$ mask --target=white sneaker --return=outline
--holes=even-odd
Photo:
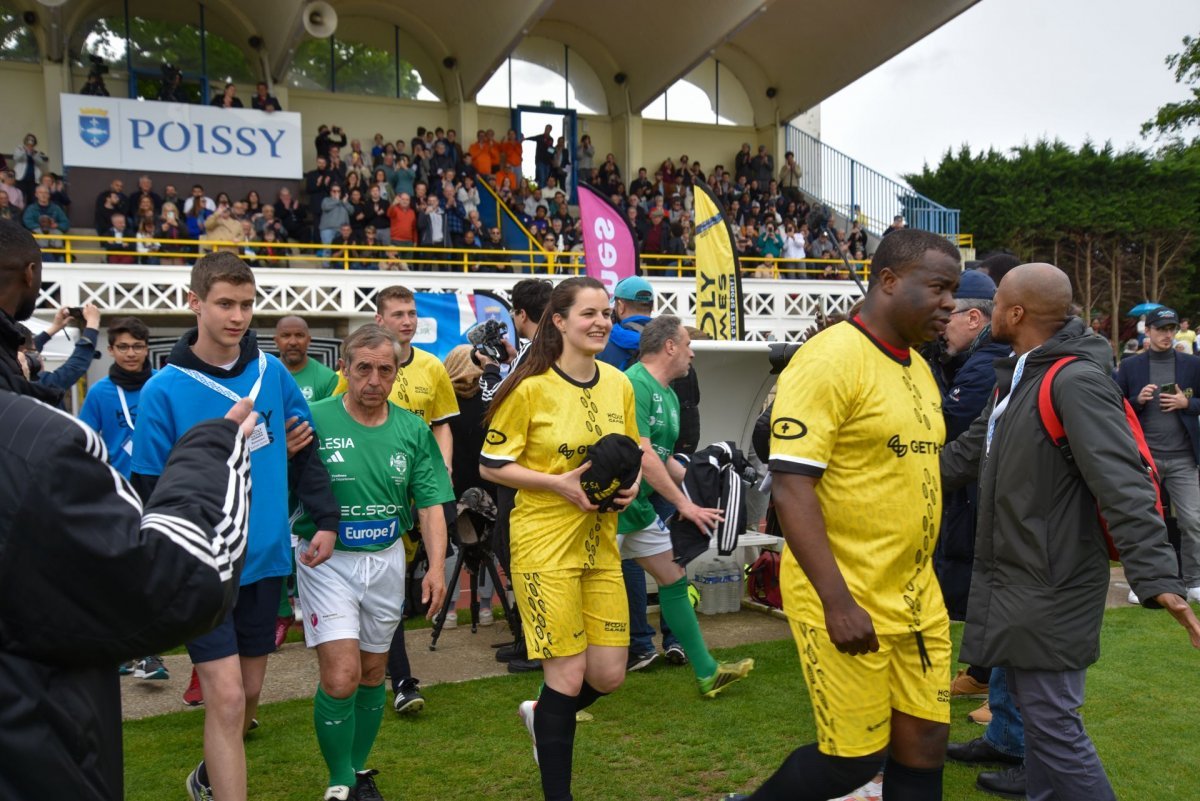
[[[323,797],[324,801],[347,801],[350,797],[351,788],[343,785],[328,787]]]
[[[538,764],[538,756],[534,726],[534,717],[536,704],[537,702],[533,700],[525,700],[519,706],[518,713],[525,725],[533,742],[533,754],[535,765]]]
[[[478,625],[482,627],[490,626],[494,624],[494,616],[491,606],[480,608]],[[1196,592],[1200,592],[1200,588],[1198,588]]]
[[[1186,599],[1190,602],[1200,604],[1200,586],[1187,589]]]
[[[873,780],[857,790],[850,794],[832,801],[882,801],[882,782]]]
[[[1136,605],[1140,605],[1140,601],[1138,597],[1134,591],[1130,589],[1127,599],[1129,604]]]
[[[447,613],[443,626],[443,630],[456,628],[458,624],[457,611],[453,606]]]

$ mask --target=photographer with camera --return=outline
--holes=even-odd
[[[56,313],[54,319],[45,331],[34,336],[31,343],[32,347],[26,348],[20,355],[29,368],[29,379],[43,385],[67,391],[85,375],[95,356],[100,320],[100,312],[94,304],[86,304],[81,307],[62,307]],[[43,371],[40,353],[53,336],[67,327],[72,322],[79,326],[81,330],[71,356],[55,371]]]
[[[164,102],[189,103],[190,101],[182,85],[182,72],[175,65],[168,63],[164,63],[160,66],[161,74],[161,80],[158,100]]]
[[[37,149],[38,139],[33,133],[27,133],[24,137],[20,146],[15,149],[11,168],[16,178],[16,184],[23,194],[24,199],[27,206],[33,202],[35,188],[40,184],[42,173],[48,163],[48,155]]]
[[[318,158],[329,159],[331,146],[341,148],[347,146],[348,140],[342,128],[336,125],[331,128],[325,124],[321,124],[318,129],[318,134],[315,139],[316,154]]]
[[[92,64],[87,75],[85,83],[79,93],[83,95],[94,96],[109,96],[110,94],[105,84],[103,76],[109,72],[109,68],[101,57],[93,54],[88,57]]]

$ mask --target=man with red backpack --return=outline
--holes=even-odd
[[[1179,328],[1179,317],[1173,309],[1159,307],[1147,315],[1146,326],[1148,349],[1121,362],[1117,375],[1117,383],[1137,414],[1164,488],[1171,500],[1180,529],[1183,577],[1187,590],[1187,600],[1200,602],[1200,484],[1198,480],[1197,461],[1200,456],[1200,396],[1200,358],[1176,351],[1173,340]],[[1138,598],[1131,592],[1130,601],[1136,603]]]
[[[1028,800],[1084,798],[1094,801],[1115,801],[1115,796],[1077,709],[1083,704],[1086,668],[1097,659],[1110,570],[1105,528],[1121,553],[1127,577],[1148,608],[1164,607],[1187,629],[1192,645],[1200,649],[1200,623],[1187,604],[1158,504],[1157,488],[1144,462],[1120,392],[1109,377],[1113,358],[1105,341],[1089,333],[1083,321],[1068,314],[1073,294],[1067,274],[1050,264],[1025,264],[1007,274],[998,288],[992,320],[993,339],[1011,345],[1016,359],[997,364],[998,397],[964,435],[941,451],[941,465],[944,491],[979,479],[979,510],[974,568],[961,653],[964,662],[1005,667],[1008,686],[1024,717]],[[1062,437],[1057,445],[1045,428],[1046,419],[1061,421]],[[1050,381],[1048,397],[1040,400],[1045,381]],[[1042,412],[1048,402],[1054,418]]]

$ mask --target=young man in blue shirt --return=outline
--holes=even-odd
[[[249,439],[253,493],[249,514],[249,537],[236,607],[213,631],[187,644],[206,701],[204,759],[188,778],[187,787],[193,801],[216,798],[226,801],[246,800],[246,768],[243,738],[256,711],[266,669],[267,655],[275,650],[274,628],[283,577],[290,573],[288,509],[289,487],[314,519],[317,530],[299,561],[311,567],[326,560],[332,551],[340,514],[325,470],[312,443],[288,460],[285,421],[293,417],[310,421],[307,405],[294,380],[279,360],[260,351],[251,327],[256,291],[253,271],[235,254],[220,251],[200,258],[193,267],[187,305],[197,318],[197,328],[186,333],[175,346],[165,367],[144,386],[140,399],[139,422],[134,435],[133,484],[148,499],[176,440],[199,420],[221,415],[245,396],[251,398],[260,418]]]
[[[149,329],[144,322],[134,316],[116,319],[107,329],[108,351],[114,360],[108,375],[90,387],[79,414],[79,419],[100,434],[106,445],[109,463],[128,480],[131,471],[134,433],[141,389],[153,373],[148,362]],[[133,675],[139,679],[166,680],[170,676],[159,655],[150,655],[121,665],[120,675]]]

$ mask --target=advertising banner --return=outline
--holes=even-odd
[[[66,94],[60,95],[64,165],[141,171],[297,179],[303,176],[301,114],[285,112],[268,113],[250,109],[235,109],[131,99]]]
[[[638,258],[634,236],[624,216],[601,194],[589,185],[581,184],[577,187],[583,233],[586,274],[603,282],[610,296],[618,281],[635,274]]]

